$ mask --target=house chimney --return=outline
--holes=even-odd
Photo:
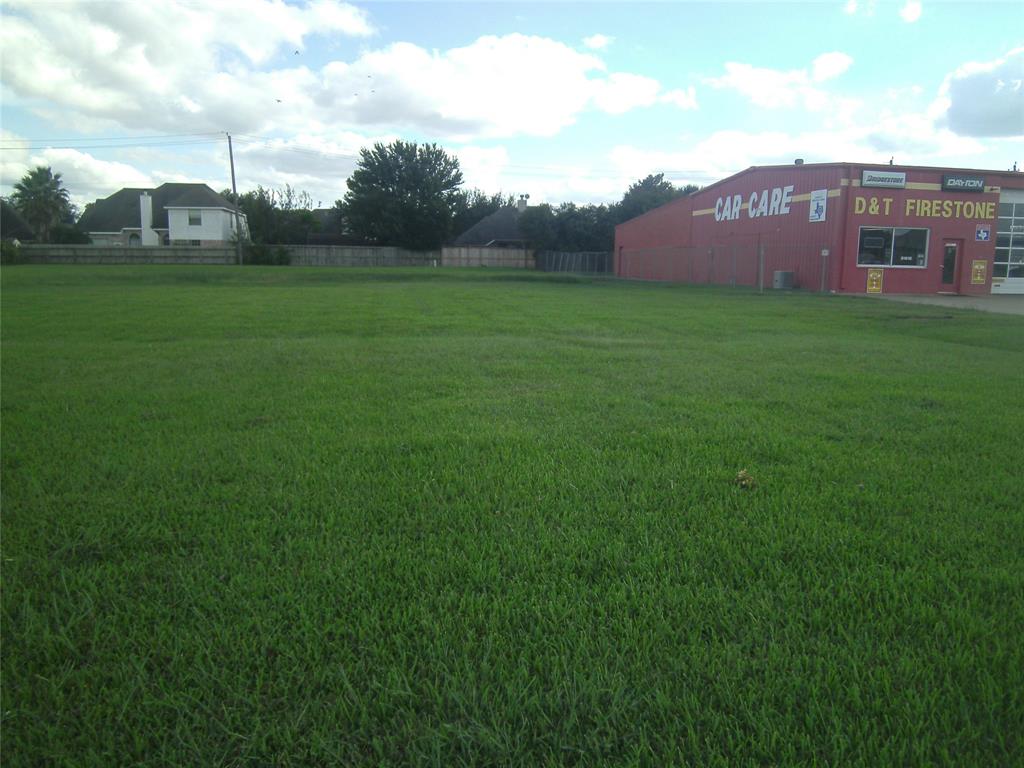
[[[159,238],[156,232],[152,228],[153,220],[152,199],[148,191],[141,191],[139,200],[140,206],[141,245],[155,245],[159,244]]]
[[[520,195],[517,205],[517,210],[520,214],[527,209],[529,196],[530,195],[526,194],[524,195]]]
[[[141,229],[144,231],[152,228],[152,200],[147,190],[143,191],[140,196]]]

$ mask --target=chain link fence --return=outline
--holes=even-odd
[[[548,272],[581,273],[588,274],[612,274],[614,270],[613,256],[612,252],[571,252],[539,251],[535,253],[536,268],[541,271]]]
[[[619,255],[618,275],[625,278],[701,284],[772,288],[777,273],[786,273],[782,287],[824,292],[828,289],[831,264],[827,248],[819,242],[790,242],[748,243],[739,242],[712,246],[674,246],[622,250]]]

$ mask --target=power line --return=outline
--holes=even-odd
[[[0,151],[37,151],[49,149],[69,149],[73,150],[94,149],[108,149],[147,148],[151,147],[155,148],[181,146],[196,146],[217,144],[221,143],[223,139],[196,139],[198,140],[161,142],[108,144],[66,144],[62,145],[46,144],[35,146],[28,146],[24,145],[14,146],[0,145]]]
[[[18,141],[32,143],[61,142],[134,140],[175,138],[193,136],[221,136],[222,132],[205,132],[162,134],[110,137],[75,137],[55,138],[33,137],[9,137],[4,141]]]

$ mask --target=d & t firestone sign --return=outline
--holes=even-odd
[[[956,174],[944,174],[942,178],[942,183],[941,188],[945,191],[968,192],[983,192],[985,187],[985,182],[984,177],[974,175]]]

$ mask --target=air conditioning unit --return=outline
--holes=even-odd
[[[773,289],[793,289],[795,286],[794,272],[790,271],[774,271],[773,276]]]

